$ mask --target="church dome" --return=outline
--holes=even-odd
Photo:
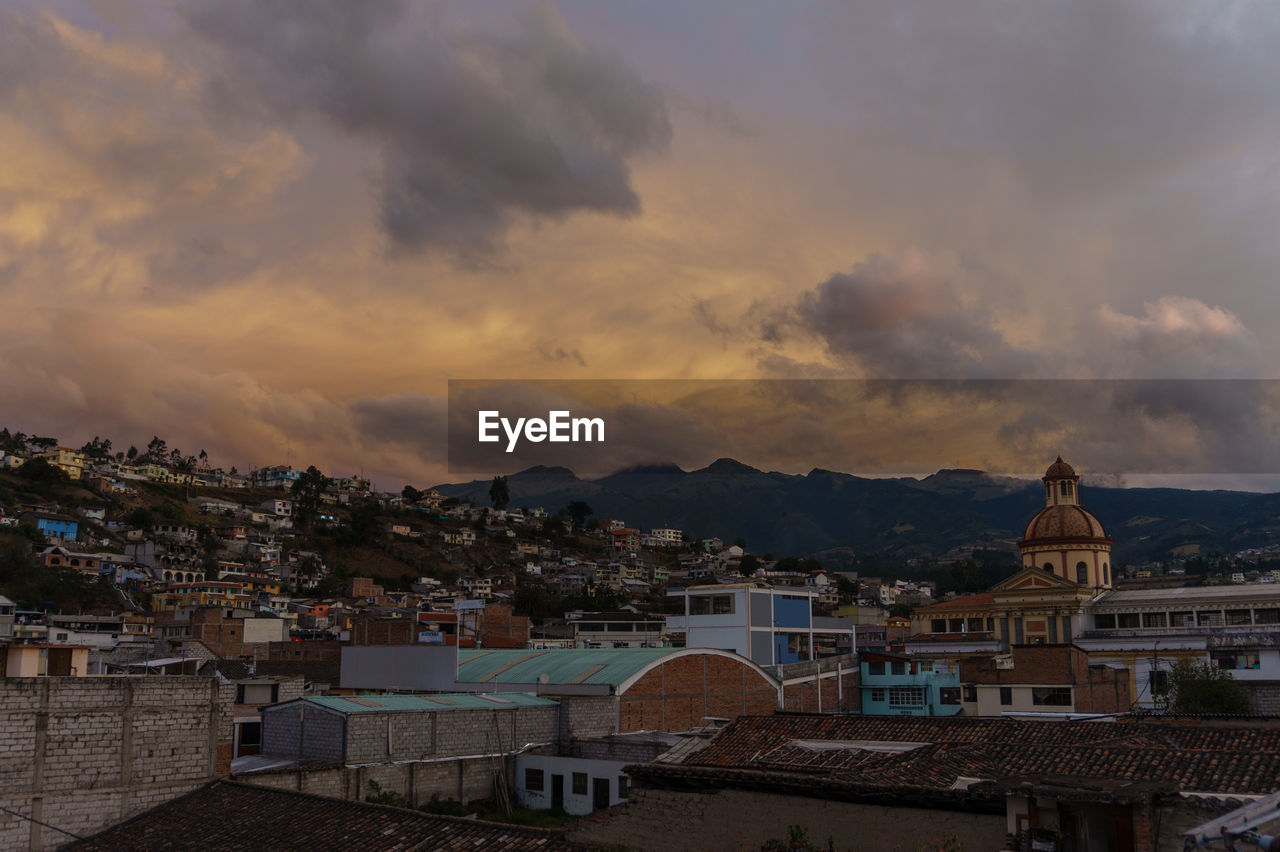
[[[1070,504],[1049,505],[1036,514],[1026,526],[1022,544],[1027,544],[1046,539],[1108,539],[1102,523],[1091,513],[1078,505]]]
[[[1044,475],[1043,479],[1073,478],[1077,476],[1076,472],[1072,466],[1064,461],[1061,456],[1058,456],[1055,462],[1049,466]]]

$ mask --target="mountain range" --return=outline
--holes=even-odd
[[[704,468],[687,471],[673,465],[635,467],[597,479],[582,479],[563,467],[533,467],[507,477],[511,507],[540,506],[553,513],[574,500],[587,501],[597,518],[618,518],[637,528],[677,527],[690,538],[744,539],[750,552],[819,557],[847,552],[942,558],[968,547],[1012,550],[1032,515],[1045,505],[1040,481],[991,475],[979,470],[945,469],[924,478],[868,478],[816,468],[805,475],[766,472],[724,457]],[[1099,516],[1112,540],[1115,564],[1138,564],[1175,555],[1227,553],[1280,541],[1280,494],[1153,488],[1096,487],[1083,485],[1080,503]],[[435,486],[443,496],[471,499],[480,506],[489,503],[490,479]]]

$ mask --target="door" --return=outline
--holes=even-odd
[[[592,778],[593,788],[593,810],[599,810],[608,808],[610,804],[610,782],[608,778]]]
[[[561,775],[552,775],[552,808],[564,808],[564,784],[565,776]]]
[[[72,648],[49,648],[48,653],[47,672],[48,676],[70,676],[72,672]]]

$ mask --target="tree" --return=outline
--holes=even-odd
[[[58,443],[57,438],[32,436],[27,442],[34,452],[48,452],[57,447]]]
[[[422,500],[425,493],[406,483],[401,493],[402,498],[405,503],[412,504]]]
[[[493,505],[496,510],[502,510],[509,504],[510,500],[507,478],[504,476],[495,476],[489,490],[489,495]]]
[[[64,471],[42,458],[36,458],[28,461],[18,469],[18,474],[24,479],[34,484],[43,484],[50,485],[65,482],[70,479]]]
[[[900,618],[910,618],[914,609],[910,604],[904,603],[894,603],[889,610],[889,616]]]
[[[131,462],[137,458],[139,453],[135,445],[130,445],[125,455],[126,459]]]
[[[294,515],[306,528],[310,528],[318,511],[321,495],[327,487],[329,479],[319,469],[312,465],[307,468],[292,484],[291,489],[294,505]]]
[[[753,554],[744,554],[739,564],[739,573],[744,576],[751,576],[760,566],[760,560]]]
[[[585,501],[579,500],[575,500],[570,502],[566,508],[567,513],[573,521],[575,527],[581,528],[584,523],[587,516],[594,514],[593,510]]]
[[[1192,661],[1184,658],[1177,661],[1167,673],[1164,687],[1156,690],[1157,702],[1171,712],[1190,714],[1235,715],[1252,713],[1251,701],[1245,687],[1233,678],[1229,672],[1211,664]]]

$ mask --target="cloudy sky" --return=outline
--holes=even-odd
[[[448,379],[1059,379],[1273,378],[1280,355],[1280,239],[1280,8],[1273,3],[1154,0],[859,2],[424,2],[8,0],[0,21],[0,422],[78,444],[98,433],[141,446],[154,434],[227,466],[312,462],[337,475],[363,470],[387,488],[449,480],[443,434]],[[1065,446],[1089,468],[1090,433],[1106,437],[1095,468],[1121,467],[1128,447],[1199,459],[1199,470],[1241,472],[1254,452],[1276,472],[1274,406],[1204,394],[1125,407],[1021,406],[998,431],[975,431],[973,453],[942,453],[936,466],[968,462],[1012,441],[1035,456]],[[729,442],[742,460],[769,469],[849,468],[848,440],[775,400],[741,412],[756,439]],[[645,452],[696,467],[722,454],[704,428],[686,423]],[[936,421],[928,400],[913,399],[905,423]]]

